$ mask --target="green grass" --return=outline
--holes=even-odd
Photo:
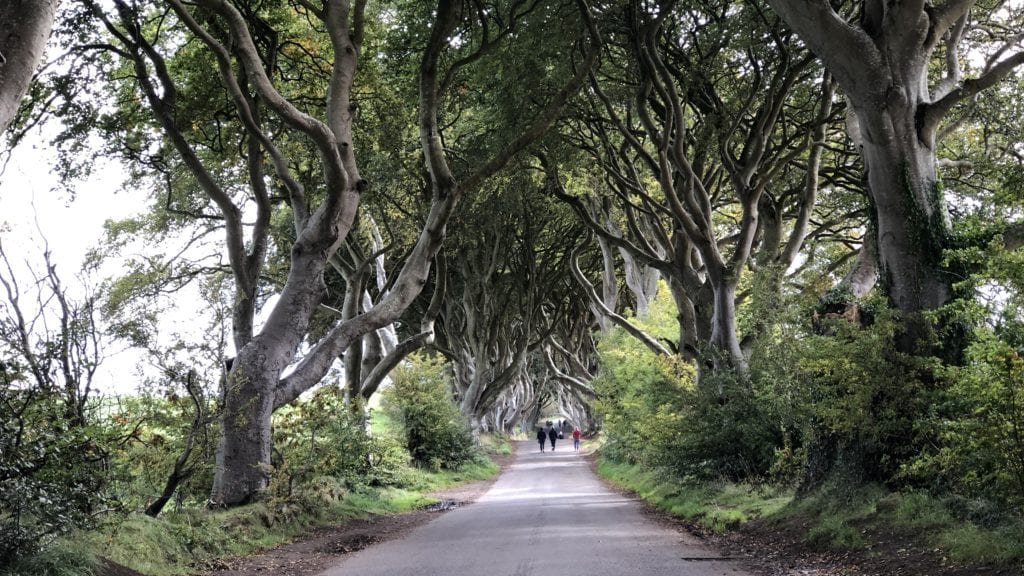
[[[418,468],[413,471],[408,481],[408,489],[416,493],[427,492],[467,482],[491,478],[499,472],[499,467],[487,458],[482,460],[465,463],[457,470]]]
[[[35,555],[5,567],[0,567],[0,574],[19,576],[45,575],[50,576],[91,576],[99,569],[99,561],[81,541],[70,539],[65,539],[57,542]]]
[[[371,515],[406,511],[431,502],[418,492],[390,489],[377,491],[365,490],[349,492],[336,491],[333,495],[321,488],[298,498],[273,500],[259,504],[221,511],[191,510],[181,513],[169,513],[157,519],[135,514],[86,536],[85,540],[96,553],[150,576],[168,576],[188,574],[220,558],[247,554],[279,545],[316,526],[341,523]]]
[[[848,520],[840,516],[826,516],[808,528],[806,539],[807,543],[813,547],[822,550],[850,550],[864,548],[867,544],[860,530],[849,524]]]
[[[488,454],[503,455],[510,455],[513,451],[513,445],[510,437],[503,434],[482,434],[480,438],[480,445]]]
[[[183,576],[200,570],[219,559],[250,554],[285,543],[316,526],[339,524],[358,518],[408,511],[435,502],[425,492],[465,482],[490,478],[499,470],[490,460],[467,464],[456,471],[411,470],[413,489],[396,488],[345,490],[335,480],[323,478],[311,483],[301,495],[286,499],[275,499],[247,506],[225,510],[188,509],[180,513],[168,512],[156,519],[140,514],[132,514],[88,532],[73,535],[50,547],[46,551],[0,573],[21,576],[91,576],[98,566],[97,554],[150,576]]]
[[[958,562],[979,562],[1005,564],[1024,561],[1024,523],[1019,523],[1015,526],[1005,526],[998,529],[983,529],[971,524],[952,526],[947,527],[938,533],[936,539],[937,546],[946,552],[951,559]]]
[[[656,471],[642,469],[637,466],[612,462],[601,458],[598,468],[602,476],[617,485],[637,493],[643,499],[655,507],[691,521],[717,533],[738,527],[752,519],[775,514],[792,500],[791,492],[749,485],[722,483],[699,484],[675,481]]]
[[[870,540],[872,532],[904,534],[910,544],[933,550],[961,564],[993,564],[1011,566],[1024,562],[1024,520],[1010,516],[981,525],[953,512],[947,502],[921,492],[892,492],[879,484],[853,488],[843,485],[826,486],[807,497],[795,499],[792,491],[723,482],[684,482],[658,472],[633,465],[612,462],[602,457],[598,467],[599,474],[613,483],[636,493],[651,505],[719,533],[739,527],[755,518],[762,518],[769,522],[802,527],[806,544],[821,551],[865,550],[873,544]]]

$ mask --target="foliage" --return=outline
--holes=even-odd
[[[160,494],[177,460],[184,450],[190,430],[194,407],[187,396],[180,395],[171,387],[164,395],[146,394],[140,396],[119,398],[108,401],[108,425],[129,429],[125,439],[112,457],[110,489],[127,508],[137,510],[143,508]],[[213,422],[208,422],[200,430],[187,463],[193,470],[175,489],[176,507],[205,505],[212,480],[215,443],[217,432]]]
[[[274,415],[273,426],[275,458],[271,458],[275,471],[270,490],[278,496],[291,496],[297,482],[305,482],[320,476],[330,476],[352,486],[359,484],[369,471],[370,439],[364,429],[360,408],[347,405],[343,396],[344,392],[336,386],[322,386],[308,400],[300,401],[279,410]]]
[[[927,414],[929,401],[936,388],[930,377],[936,365],[933,359],[906,356],[896,351],[895,339],[899,324],[890,310],[877,305],[873,324],[865,327],[842,316],[818,318],[816,333],[804,336],[799,343],[796,373],[803,390],[803,419],[799,434],[807,454],[804,481],[806,488],[837,474],[856,484],[868,481],[888,481],[893,479],[901,466],[912,459],[925,441],[916,425],[918,419]]]
[[[943,385],[934,399],[933,409],[917,426],[933,439],[918,456],[901,470],[902,480],[966,504],[959,506],[966,517],[983,524],[991,524],[1009,513],[1024,514],[1024,363],[1021,359],[1024,342],[1024,308],[1021,289],[1024,285],[1024,252],[1003,250],[998,237],[986,246],[972,245],[948,252],[947,258],[961,268],[974,271],[956,286],[967,298],[953,303],[940,312],[956,323],[972,330],[972,338],[964,350],[962,363],[944,367],[939,373]],[[990,227],[989,223],[974,222],[982,230]]]
[[[95,521],[94,515],[109,502],[103,489],[106,479],[103,466],[107,458],[106,437],[101,429],[79,423],[67,417],[66,398],[54,391],[32,387],[24,380],[19,365],[9,360],[0,360],[0,559],[0,565],[46,546],[56,537],[78,527],[87,527]]]
[[[602,417],[607,443],[602,450],[609,458],[656,468],[667,468],[684,477],[714,478],[723,477],[735,479],[759,477],[767,473],[772,465],[775,449],[782,446],[780,416],[772,414],[779,403],[772,400],[775,396],[770,377],[754,382],[727,371],[710,372],[698,383],[693,368],[678,358],[660,357],[616,328],[602,338],[599,345],[601,371],[594,384],[599,399],[594,403]],[[655,333],[667,326],[672,316],[671,310],[665,307],[666,291],[661,291],[647,317],[634,321]]]
[[[441,359],[417,356],[412,358],[410,364],[398,368],[392,372],[393,384],[384,394],[385,409],[391,412],[395,420],[401,423],[406,448],[414,461],[430,469],[447,469],[456,470],[465,463],[480,459],[482,455],[475,443],[469,426],[448,393],[450,387]]]
[[[949,384],[936,408],[936,415],[925,424],[939,439],[933,447],[903,469],[903,475],[936,490],[955,493],[968,497],[983,497],[1002,504],[1008,504],[1019,510],[1024,508],[1024,364],[1018,348],[992,334],[983,332],[967,349],[967,365],[947,367],[945,374]]]
[[[676,375],[673,369],[686,368],[666,359],[657,357],[652,352],[620,330],[613,330],[600,340],[598,348],[601,361],[601,371],[593,383],[598,398],[595,402],[595,410],[602,418],[602,428],[607,440],[603,450],[611,459],[633,464],[640,463],[657,465],[661,459],[670,456],[648,443],[656,443],[659,448],[670,447],[679,440],[677,431],[686,409],[683,392],[694,384],[692,370]]]

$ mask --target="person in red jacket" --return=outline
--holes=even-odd
[[[575,427],[572,433],[572,436],[574,444],[574,450],[578,452],[580,447],[581,432],[579,427]]]

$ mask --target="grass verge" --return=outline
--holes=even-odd
[[[739,528],[756,519],[761,519],[772,533],[796,534],[805,548],[830,552],[859,552],[876,557],[891,548],[893,552],[914,549],[945,564],[1024,568],[1024,519],[1010,514],[993,512],[992,507],[981,503],[966,503],[953,499],[939,499],[921,492],[893,492],[881,486],[871,485],[854,488],[847,486],[827,486],[811,495],[797,499],[791,490],[725,482],[686,482],[657,471],[600,458],[597,472],[611,483],[634,492],[652,506],[689,521],[716,534]]]
[[[744,485],[721,482],[700,484],[681,482],[657,471],[643,469],[638,466],[611,462],[605,459],[600,459],[597,470],[601,476],[618,486],[634,492],[654,507],[693,522],[712,532],[719,533],[741,526],[754,518],[769,516],[778,512],[792,500],[792,493],[789,491],[754,485]]]
[[[194,573],[224,558],[247,555],[283,544],[315,527],[340,524],[352,520],[371,516],[404,512],[436,502],[435,498],[424,495],[429,491],[465,482],[490,478],[499,471],[491,461],[479,461],[462,466],[458,471],[412,470],[409,489],[363,487],[356,490],[346,490],[334,479],[322,478],[313,482],[298,495],[288,498],[277,498],[256,504],[227,510],[190,509],[180,512],[168,512],[155,519],[141,514],[132,514],[107,523],[92,531],[75,534],[47,548],[44,552],[0,570],[0,574],[23,576],[92,576],[98,573],[100,563],[97,557],[104,557],[150,576],[180,576]]]

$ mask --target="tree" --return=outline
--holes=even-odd
[[[3,22],[3,29],[0,33],[0,132],[5,131],[16,114],[21,100],[28,90],[31,80],[43,58],[44,52],[54,22],[57,0],[1,0],[0,5],[0,22]]]
[[[466,204],[446,249],[453,264],[448,284],[448,296],[438,318],[438,349],[449,358],[454,367],[456,395],[463,413],[478,431],[489,422],[502,429],[506,428],[505,418],[487,418],[495,408],[502,410],[506,391],[515,389],[521,400],[533,395],[535,372],[531,359],[559,324],[574,316],[589,324],[590,316],[578,308],[579,298],[565,274],[569,247],[578,231],[571,215],[538,192],[541,183],[534,180],[528,171],[520,170],[507,178],[495,179],[496,188]]]
[[[614,215],[607,208],[599,219],[590,214],[585,203],[563,195],[600,237],[665,275],[679,308],[680,334],[677,348],[683,356],[707,369],[747,372],[736,321],[738,287],[759,243],[781,242],[783,222],[763,222],[761,210],[784,216],[773,200],[794,189],[797,207],[788,247],[772,256],[781,267],[794,258],[805,239],[819,176],[817,166],[824,126],[834,121],[829,80],[821,78],[814,60],[782,26],[780,21],[756,2],[691,5],[676,2],[638,3],[601,22],[610,29],[607,52],[620,65],[600,68],[593,76],[590,102],[578,115],[575,143],[592,155],[606,173],[598,191],[586,191],[587,182],[577,185],[578,193],[606,193],[613,199]],[[622,233],[606,222],[621,222]],[[793,168],[806,160],[806,172]]]
[[[832,72],[856,118],[855,138],[863,156],[875,225],[880,273],[888,300],[905,316],[906,328],[901,347],[909,352],[928,333],[920,313],[937,309],[952,300],[954,276],[943,267],[943,250],[951,244],[951,228],[937,171],[937,147],[942,138],[959,124],[953,113],[964,114],[963,108],[980,92],[998,83],[1024,61],[1024,50],[1018,49],[1019,33],[989,34],[991,30],[1021,30],[1021,8],[997,2],[995,6],[979,5],[976,0],[950,0],[934,6],[924,1],[889,3],[875,1],[831,3],[819,0],[768,0],[770,4]],[[964,67],[982,59],[974,77],[965,78]]]

